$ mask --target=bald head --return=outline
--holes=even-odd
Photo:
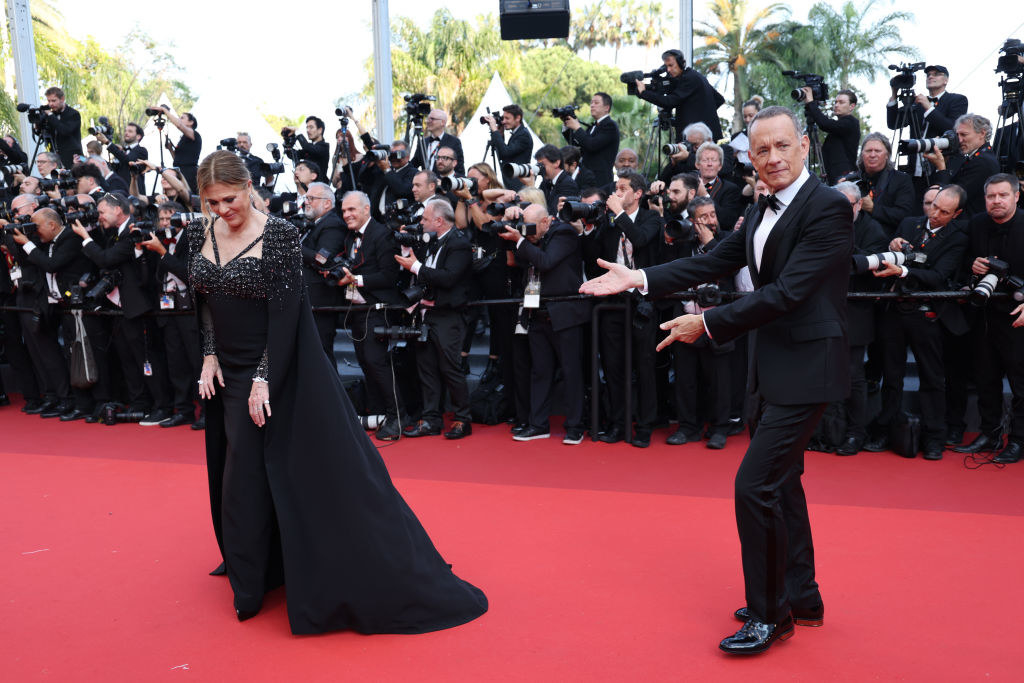
[[[542,238],[549,228],[552,222],[552,218],[549,215],[546,208],[543,204],[531,204],[523,210],[523,221],[526,223],[533,223],[536,227],[536,234],[526,237],[530,242],[537,242]]]
[[[32,214],[38,207],[38,203],[35,195],[22,194],[17,196],[12,200],[11,209],[14,214],[18,216],[26,216]]]
[[[63,225],[60,215],[55,210],[48,208],[42,208],[32,214],[32,222],[36,224],[38,233],[42,242],[46,243],[50,242],[61,232]]]

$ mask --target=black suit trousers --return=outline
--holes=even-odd
[[[545,313],[535,313],[531,320],[528,335],[531,359],[530,406],[530,425],[541,429],[549,427],[555,374],[558,368],[562,371],[566,415],[565,428],[583,428],[584,386],[582,360],[580,353],[582,346],[582,326],[574,326],[555,332],[552,327],[550,316]]]
[[[637,382],[636,400],[634,409],[638,431],[651,429],[656,418],[657,406],[654,347],[657,343],[658,320],[656,314],[645,320],[635,314],[634,308],[633,326],[629,331],[625,329],[623,312],[615,311],[603,313],[600,318],[599,343],[602,369],[608,385],[610,407],[609,426],[620,425],[627,436],[631,433],[629,428],[633,416],[625,416],[624,393],[625,382],[633,380],[624,376],[624,339],[627,332],[632,335],[633,354],[633,368]],[[632,306],[636,307],[634,302],[628,302]]]
[[[47,400],[54,400],[64,402],[69,401],[71,396],[68,369],[59,341],[60,319],[60,312],[57,304],[46,304],[44,311],[39,314],[32,312],[23,312],[19,314],[26,345],[42,385],[43,394]]]
[[[460,351],[466,323],[460,310],[431,309],[426,312],[424,322],[428,330],[428,340],[417,344],[417,361],[423,401],[422,419],[435,426],[441,426],[443,422],[443,408],[442,401],[443,387],[447,388],[456,421],[471,422],[467,381],[460,368]]]
[[[680,343],[672,344],[675,399],[679,427],[689,436],[697,437],[701,431],[702,423],[706,419],[713,433],[725,433],[729,427],[730,409],[731,358],[733,353],[715,353],[709,345],[701,346]],[[708,400],[702,416],[697,394],[702,386],[705,391]]]
[[[855,438],[862,442],[867,438],[867,384],[865,374],[865,355],[866,347],[862,345],[850,346],[850,364],[851,392],[845,403],[847,418],[846,436]]]
[[[735,481],[735,509],[741,549],[747,607],[753,617],[768,623],[777,623],[789,613],[792,607],[813,608],[822,602],[815,578],[813,546],[805,496],[801,481],[804,468],[804,450],[825,408],[825,404],[795,405],[763,404],[757,428],[738,470]]]
[[[7,360],[14,372],[17,383],[17,388],[22,394],[26,401],[41,398],[40,386],[36,375],[36,371],[23,337],[19,315],[16,311],[2,310],[0,314],[0,328],[3,332],[0,336]],[[13,295],[0,295],[0,305],[15,305],[15,299]]]
[[[396,384],[387,341],[374,335],[373,330],[374,326],[387,326],[389,322],[393,325],[398,323],[396,314],[391,313],[393,320],[388,321],[384,311],[354,311],[347,314],[346,322],[354,345],[356,357],[364,376],[367,395],[367,414],[384,414],[388,420],[396,418],[402,403],[395,391]]]
[[[942,355],[942,340],[941,323],[919,311],[903,312],[891,308],[884,313],[878,335],[882,340],[883,368],[882,407],[877,422],[880,427],[887,427],[901,408],[908,347],[912,350],[917,363],[920,382],[918,393],[921,407],[923,430],[923,445],[933,442],[944,443],[946,434],[945,413],[945,372]]]
[[[170,385],[172,389],[174,411],[187,416],[190,420],[194,419],[195,403],[198,397],[198,388],[197,381],[201,372],[202,360],[199,345],[198,323],[195,315],[166,315],[161,327]]]
[[[155,324],[145,317],[128,318],[120,317],[115,319],[111,337],[112,344],[118,356],[127,393],[127,404],[133,410],[172,410],[172,398],[161,336]],[[144,375],[144,369],[147,362],[152,374]]]
[[[1000,429],[1003,413],[1003,377],[1007,376],[1012,394],[1010,440],[1024,444],[1024,329],[1011,327],[1013,316],[996,311],[985,310],[984,327],[975,333],[975,355],[977,374],[978,406],[981,419],[981,433],[995,433]]]

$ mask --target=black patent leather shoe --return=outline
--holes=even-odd
[[[29,414],[38,414],[40,411],[40,407],[46,402],[41,399],[35,398],[37,399],[28,399],[21,409],[22,412]]]
[[[823,625],[823,621],[824,609],[823,604],[811,609],[793,608],[791,613],[794,621],[797,625],[815,627],[819,627]],[[741,607],[734,612],[734,617],[741,622],[746,622],[751,618],[747,607]]]
[[[718,432],[711,435],[706,445],[706,448],[711,449],[725,449],[727,442],[727,437],[725,433]]]
[[[161,428],[168,428],[192,424],[193,420],[192,417],[183,413],[177,413],[163,420],[158,423]]]
[[[1010,441],[1005,448],[998,453],[993,460],[993,462],[1005,464],[1012,464],[1018,462],[1024,454],[1024,448],[1020,443],[1016,442]]]
[[[609,429],[599,435],[599,440],[606,443],[616,443],[624,440],[624,434],[620,426],[616,426]]]
[[[944,446],[951,449],[962,445],[964,433],[964,429],[960,428],[948,428]]]
[[[666,444],[671,445],[682,445],[690,442],[699,440],[699,436],[695,435],[688,435],[685,430],[680,428],[666,439]]]
[[[939,442],[933,442],[925,445],[923,449],[923,459],[932,461],[941,460],[943,456],[943,445]]]
[[[966,445],[956,447],[952,450],[959,453],[974,453],[999,450],[1002,445],[1002,441],[1001,434],[989,434],[981,433],[972,442]]]
[[[238,621],[242,622],[252,618],[258,614],[261,608],[251,609],[241,609],[236,606],[236,614]]]
[[[427,436],[432,436],[439,435],[441,431],[440,427],[432,426],[426,420],[419,420],[414,424],[407,426],[403,431],[403,436],[411,438]]]
[[[851,436],[846,438],[840,446],[836,448],[835,453],[840,456],[853,456],[860,452],[862,445],[860,439]]]
[[[42,418],[50,418],[59,417],[73,409],[72,407],[63,403],[57,403],[50,408],[42,411],[38,414]]]
[[[888,437],[878,437],[880,438],[871,439],[864,443],[862,450],[870,452],[882,452],[888,450]]]
[[[201,415],[190,427],[191,430],[196,431],[205,430],[206,424],[206,420],[205,415]]]
[[[454,421],[450,426],[450,428],[444,434],[444,438],[451,440],[464,438],[472,434],[472,430],[471,423],[463,421]]]
[[[45,400],[37,403],[31,407],[26,406],[24,410],[25,414],[41,414],[45,412],[51,411],[59,405],[58,401]]]
[[[60,421],[64,422],[68,422],[86,418],[90,414],[75,408],[73,408],[60,415]]]
[[[722,640],[719,646],[722,651],[731,654],[741,654],[748,655],[764,653],[777,640],[785,640],[791,637],[795,631],[792,615],[788,615],[777,624],[764,623],[752,618],[746,621],[741,629],[734,634]]]
[[[646,448],[650,446],[651,435],[651,431],[647,429],[637,429],[634,437],[631,441],[631,444],[635,447],[642,448]]]

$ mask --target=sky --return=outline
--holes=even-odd
[[[227,94],[266,113],[293,116],[331,111],[336,98],[352,103],[365,83],[364,61],[373,53],[370,0],[305,0],[292,12],[276,0],[251,0],[243,4],[190,0],[152,6],[121,0],[104,0],[102,12],[96,12],[96,4],[77,0],[53,0],[64,15],[69,32],[79,39],[90,35],[113,49],[136,25],[165,46],[176,57],[193,92],[200,98],[205,94]],[[915,21],[903,24],[903,42],[918,47],[921,60],[946,66],[951,74],[948,89],[968,96],[971,110],[995,120],[1000,93],[994,69],[998,49],[1007,37],[1024,38],[1024,11],[1015,3],[998,0],[975,0],[968,4],[948,0],[912,1],[895,4],[889,0],[876,0],[875,17],[900,9],[915,13]],[[390,0],[390,17],[407,16],[423,27],[438,8],[447,7],[457,19],[471,19],[480,13],[498,13],[499,0],[450,0],[446,3],[409,0]],[[884,126],[884,108],[888,93],[888,73],[873,84],[857,84],[870,100],[862,106],[877,130]],[[639,48],[620,51],[618,65],[623,71],[657,66],[644,63],[646,52]],[[805,21],[811,0],[794,0],[788,3],[794,20]],[[695,0],[695,20],[710,19],[706,1]],[[678,18],[671,23],[670,47],[678,46]],[[594,52],[594,60],[612,64],[611,50]],[[662,1],[678,17],[678,5],[671,0]],[[589,4],[574,0],[573,8]],[[923,77],[918,80],[919,92],[923,91]]]

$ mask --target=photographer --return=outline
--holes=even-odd
[[[454,149],[447,147],[440,147],[437,151],[434,158],[435,164],[434,174],[436,175],[438,186],[437,191],[438,195],[448,200],[452,205],[454,210],[458,202],[458,198],[450,192],[444,191],[441,186],[442,180],[447,178],[449,183],[457,177],[456,170],[457,158]]]
[[[563,382],[563,399],[566,409],[564,444],[573,445],[581,443],[584,435],[584,391],[583,364],[580,352],[583,342],[583,327],[590,319],[590,301],[544,302],[536,308],[525,309],[531,360],[530,375],[530,406],[528,426],[512,436],[517,442],[549,437],[552,392],[556,373],[560,369]],[[515,244],[515,259],[526,271],[527,288],[539,285],[539,296],[565,296],[577,294],[582,282],[582,265],[579,239],[573,227],[549,215],[541,205],[532,204],[521,211],[521,221],[535,226],[535,234],[522,235],[518,230],[507,227],[499,234],[501,238]]]
[[[723,150],[720,146],[712,142],[706,142],[699,147],[696,152],[696,166],[702,185],[698,190],[698,194],[708,196],[714,201],[716,213],[723,230],[732,231],[742,211],[742,199],[740,189],[732,183],[721,178],[719,174],[722,169],[725,157]]]
[[[71,169],[73,178],[77,179],[77,193],[89,195],[94,201],[98,201],[107,191],[103,186],[103,180],[101,172],[96,166],[81,163],[76,165]]]
[[[82,155],[81,128],[81,117],[78,111],[66,104],[65,95],[62,89],[58,87],[51,87],[44,92],[50,110],[44,110],[43,125],[52,135],[55,152],[59,157],[64,168],[71,168],[74,163],[74,155]]]
[[[100,172],[101,184],[105,190],[122,194],[126,197],[129,195],[129,185],[121,178],[112,171],[106,161],[101,157],[97,155],[91,155],[85,165],[95,167]]]
[[[443,428],[443,386],[447,391],[454,413],[454,420],[444,435],[446,439],[460,439],[472,433],[468,386],[459,365],[459,352],[465,333],[465,322],[461,310],[470,299],[468,274],[472,263],[471,243],[454,226],[454,213],[449,203],[440,199],[431,199],[425,205],[421,221],[424,231],[431,234],[431,238],[421,262],[418,254],[394,257],[400,266],[416,276],[416,283],[424,287],[418,314],[422,315],[422,323],[427,329],[427,342],[418,342],[416,358],[421,387],[423,409],[420,421],[404,428],[403,435],[409,437],[439,435]]]
[[[291,126],[284,127],[281,132],[286,139],[293,134],[300,147],[296,154],[295,161],[311,161],[315,163],[320,171],[320,180],[322,181],[329,169],[330,152],[328,143],[324,140],[325,124],[323,120],[315,116],[309,116],[305,121],[305,127],[308,138],[301,134],[295,135],[296,128]]]
[[[933,177],[933,182],[944,184],[952,183],[963,187],[967,194],[965,209],[969,217],[985,212],[985,184],[988,178],[999,172],[999,163],[992,149],[990,142],[992,127],[988,119],[976,114],[964,114],[956,120],[954,130],[959,141],[960,154],[947,159],[938,149],[922,155],[933,164],[936,171]]]
[[[915,196],[911,177],[895,168],[891,161],[892,146],[888,139],[880,133],[874,132],[864,137],[858,164],[859,175],[865,186],[862,189],[862,210],[879,223],[890,238],[894,236],[900,222],[914,211]]]
[[[336,133],[336,144],[331,183],[336,192],[336,198],[342,198],[350,191],[362,191],[364,186],[364,173],[370,162],[369,158],[356,148],[354,140],[350,132],[339,129]]]
[[[976,382],[981,423],[979,435],[972,443],[953,450],[970,453],[999,450],[1002,444],[1003,396],[1003,377],[1007,378],[1012,394],[1008,443],[993,459],[1000,463],[1016,463],[1024,456],[1024,330],[1024,306],[1011,299],[991,299],[983,303],[982,319],[971,332],[973,344],[972,355],[976,364]],[[999,281],[1024,276],[1024,211],[1018,210],[1019,182],[1015,176],[1008,174],[994,174],[985,183],[986,212],[975,216],[970,220],[968,256],[972,261],[972,271],[978,280],[994,272],[992,259],[996,257],[1010,267],[999,276]],[[1010,291],[1017,288],[1016,284],[998,282],[993,288],[997,291]]]
[[[729,144],[735,152],[737,161],[742,164],[750,164],[749,151],[749,145],[750,143],[747,128],[750,123],[763,106],[763,98],[759,96],[755,96],[743,103],[741,110],[743,122],[743,128],[732,136]]]
[[[502,165],[510,163],[521,164],[530,164],[533,146],[533,140],[528,130],[522,124],[523,110],[517,105],[511,104],[504,107],[501,119],[501,128],[510,131],[508,142],[504,141],[503,135],[492,113],[482,117],[483,122],[488,126],[491,132],[491,145],[496,150],[499,160]],[[523,183],[519,179],[503,174],[503,187],[517,191],[523,187]]]
[[[580,165],[581,153],[579,148],[571,145],[567,145],[560,148],[563,161],[563,167],[579,188],[595,187],[599,184],[596,179],[593,172],[586,168]]]
[[[814,99],[813,90],[809,85],[802,88],[804,95],[806,117],[827,134],[822,144],[822,162],[830,185],[836,184],[842,176],[853,171],[856,165],[858,144],[860,139],[860,122],[853,114],[858,101],[855,93],[848,89],[839,90],[835,96],[832,109],[835,119],[827,117],[821,110],[818,101]]]
[[[112,307],[122,311],[123,315],[115,317],[111,334],[112,345],[121,364],[123,378],[128,394],[128,411],[146,413],[140,424],[146,426],[155,425],[171,416],[172,401],[162,356],[163,348],[158,329],[145,315],[155,309],[156,294],[155,289],[156,257],[139,246],[136,235],[138,229],[132,223],[128,201],[117,194],[107,193],[98,202],[99,224],[105,231],[106,248],[98,245],[82,223],[76,221],[72,226],[75,233],[82,238],[82,248],[86,256],[103,271],[110,271],[109,279],[114,284],[105,295]]]
[[[343,248],[340,253],[352,264],[343,268],[344,276],[336,284],[345,288],[344,299],[352,304],[383,304],[400,305],[404,303],[397,286],[400,269],[394,258],[397,251],[390,229],[371,218],[369,199],[363,192],[349,192],[342,199],[342,216],[347,227]],[[346,312],[345,319],[365,381],[368,414],[385,414],[385,422],[377,429],[376,438],[383,440],[397,440],[404,425],[399,420],[400,414],[404,414],[400,397],[394,388],[394,370],[387,340],[374,334],[374,327],[388,327],[402,320],[399,312],[374,310]]]
[[[345,225],[335,209],[335,196],[331,187],[321,182],[312,182],[305,195],[304,214],[312,222],[312,227],[300,237],[303,265],[303,280],[308,292],[311,306],[338,306],[338,290],[321,275],[325,261],[341,251],[346,237]],[[334,366],[334,342],[337,324],[337,312],[325,311],[313,314],[323,349]]]
[[[251,146],[252,146],[251,137],[247,132],[238,132],[236,135],[236,153],[243,161],[255,186],[259,185],[260,179],[266,175],[268,179],[272,178],[272,174],[265,174],[264,169],[266,165],[262,158],[252,153]]]
[[[646,86],[642,79],[635,81],[637,93],[640,98],[653,103],[664,111],[674,109],[674,123],[676,131],[676,141],[684,140],[684,128],[691,123],[702,122],[710,128],[712,134],[709,139],[716,140],[723,137],[717,111],[725,101],[724,97],[711,86],[706,77],[686,65],[685,59],[681,51],[673,49],[663,52],[662,57],[667,78],[656,78],[653,82],[658,84],[657,88]]]
[[[422,206],[428,200],[436,197],[448,200],[448,198],[439,195],[438,178],[432,171],[418,171],[413,178],[412,191],[412,197],[415,203],[421,205],[418,210],[422,211]]]
[[[49,179],[56,176],[55,172],[60,168],[60,158],[56,153],[50,152],[40,152],[36,158],[35,170],[33,169],[32,175],[39,178]]]
[[[197,120],[191,113],[185,112],[179,117],[162,105],[153,105],[150,109],[160,110],[181,133],[181,137],[172,152],[173,165],[178,168],[190,187],[198,187],[196,177],[202,145],[202,139],[197,130]]]
[[[549,214],[556,214],[557,210],[559,197],[574,196],[579,195],[580,190],[570,175],[564,171],[561,152],[559,148],[553,145],[548,144],[543,146],[536,152],[535,157],[542,169],[544,178],[539,186],[545,195]]]
[[[445,127],[448,120],[448,114],[442,109],[432,109],[424,120],[425,134],[422,145],[417,148],[412,164],[421,169],[434,171],[440,176],[447,175],[435,166],[437,156],[442,148],[447,148],[455,159],[453,167],[455,174],[461,177],[465,175],[464,153],[461,142],[457,137],[446,132]]]
[[[891,302],[883,313],[877,334],[882,340],[883,362],[882,409],[873,426],[876,437],[864,445],[864,450],[875,452],[887,450],[889,426],[901,409],[908,347],[912,350],[917,363],[920,380],[919,394],[922,420],[922,439],[924,459],[941,460],[947,429],[945,418],[945,373],[940,323],[956,335],[966,330],[966,322],[957,303],[951,300],[932,302],[906,300]],[[923,253],[927,259],[924,263],[910,267],[887,263],[874,273],[876,277],[887,278],[885,288],[896,292],[947,291],[968,247],[966,233],[949,224],[961,213],[965,195],[960,186],[950,185],[939,191],[933,199],[928,216],[904,219],[888,248],[893,252],[906,248]]]
[[[102,132],[98,132],[95,137],[103,144],[107,145],[107,150],[118,162],[115,172],[124,182],[127,189],[131,182],[131,162],[148,159],[148,150],[140,144],[144,136],[144,131],[138,124],[130,122],[125,127],[123,137],[123,148],[111,142]]]
[[[148,161],[141,160],[133,163],[132,178],[130,189],[131,196],[138,200],[140,205],[147,208],[151,206],[151,200],[159,201],[173,201],[186,207],[193,211],[198,211],[200,207],[199,196],[191,193],[182,174],[175,168],[161,168]],[[143,194],[144,188],[140,190],[138,186],[144,173],[150,171],[157,172],[160,177],[162,196],[150,197]]]
[[[659,195],[651,195],[649,202],[650,207],[666,221],[686,218],[686,211],[689,203],[697,194],[700,183],[698,176],[692,173],[680,173],[672,178],[666,190],[664,199]],[[680,256],[666,252],[661,260],[667,261]],[[670,237],[666,235],[665,244],[670,247],[673,243]]]
[[[652,184],[652,189],[661,187],[657,183],[667,184],[672,177],[680,173],[696,172],[696,152],[703,144],[714,141],[710,128],[702,122],[687,125],[683,132],[683,141],[676,144],[677,150],[671,153],[665,167],[659,172],[658,181]]]
[[[564,117],[562,134],[568,144],[578,147],[582,152],[582,165],[594,173],[595,182],[581,185],[579,187],[603,185],[613,182],[613,164],[619,148],[620,134],[617,124],[609,116],[613,103],[610,94],[598,92],[593,95],[590,104],[590,112],[595,122],[586,130],[575,115]]]
[[[386,159],[375,159],[373,172],[366,177],[372,189],[366,193],[371,197],[371,207],[375,220],[383,221],[387,206],[391,204],[397,199],[413,199],[412,185],[418,169],[410,163],[408,146],[403,140],[395,140],[390,147],[390,151]]]

